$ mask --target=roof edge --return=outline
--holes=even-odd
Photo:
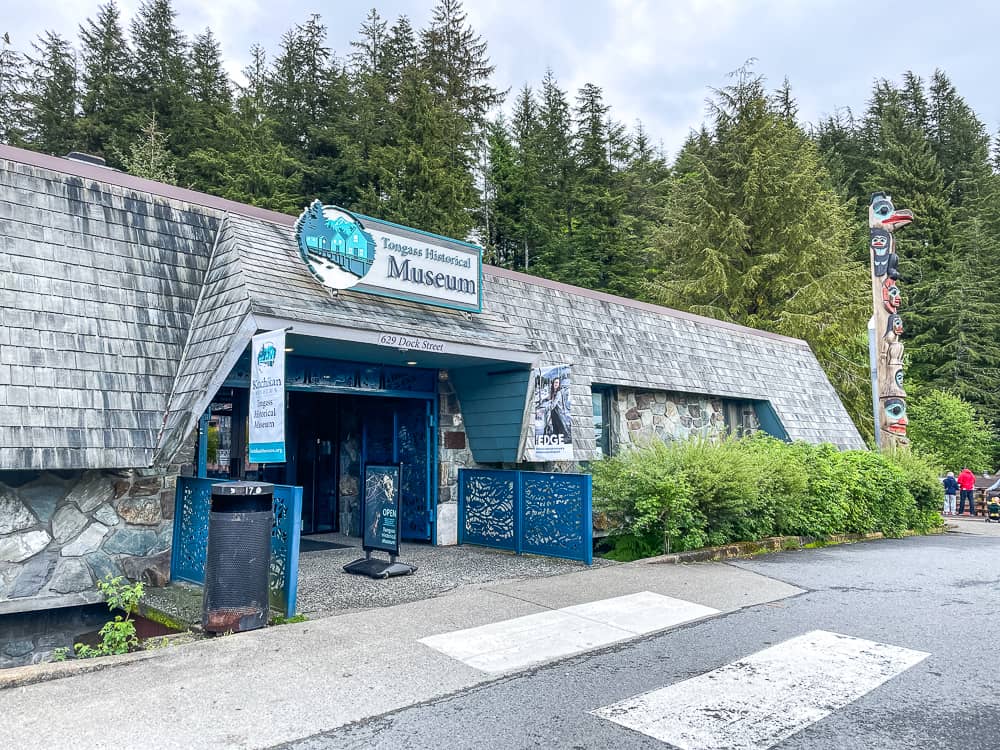
[[[293,226],[296,218],[290,215],[241,203],[209,194],[150,180],[100,166],[0,144],[0,158],[152,194],[163,198],[182,201],[229,213],[258,219],[286,226]],[[618,304],[680,319],[802,346],[810,346],[804,340],[645,302],[584,288],[523,273],[484,264],[483,271],[498,276],[614,304]]]

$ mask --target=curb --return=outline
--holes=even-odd
[[[700,562],[720,561],[757,556],[776,552],[800,550],[806,548],[832,546],[885,539],[885,535],[880,532],[865,534],[840,534],[827,537],[816,537],[794,536],[772,537],[752,542],[741,542],[720,546],[663,555],[635,561],[646,564],[680,564]],[[947,533],[947,526],[925,532],[905,531],[901,538],[907,537]]]

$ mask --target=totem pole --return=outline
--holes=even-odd
[[[870,241],[874,314],[873,321],[876,340],[873,348],[875,381],[875,410],[880,448],[890,448],[908,445],[905,392],[903,388],[903,323],[898,313],[902,300],[897,282],[899,274],[894,231],[914,221],[912,211],[895,208],[889,195],[875,192],[871,198],[869,210]]]

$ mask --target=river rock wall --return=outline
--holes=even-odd
[[[48,472],[0,472],[0,613],[77,604],[99,600],[95,582],[109,575],[121,575],[153,585],[166,585],[169,575],[176,477],[179,467],[149,469]]]

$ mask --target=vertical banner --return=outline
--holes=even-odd
[[[249,415],[249,459],[251,463],[285,463],[285,330],[279,330],[256,335],[252,340]]]
[[[539,368],[534,371],[533,427],[530,432],[524,460],[540,462],[551,461],[572,461],[574,457],[572,438],[573,425],[572,421],[570,391],[571,365],[563,365],[549,368]]]

